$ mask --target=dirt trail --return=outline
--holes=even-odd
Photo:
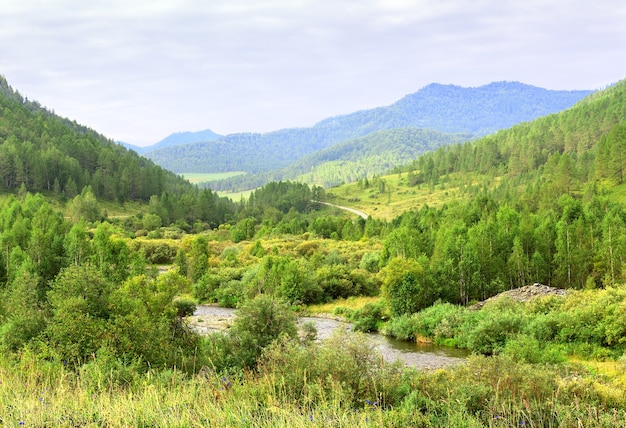
[[[321,202],[317,201],[318,203],[336,208],[347,211],[359,216],[365,220],[367,220],[368,216],[368,214],[362,211],[352,208],[338,205],[326,202]]]

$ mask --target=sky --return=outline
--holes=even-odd
[[[474,87],[497,81],[517,81],[550,89],[599,89],[626,78],[626,2],[620,0],[97,0],[0,0],[0,72],[19,93],[112,139],[142,146],[154,144],[174,132],[209,130],[222,134],[241,132],[266,132],[284,128],[311,126],[324,118],[389,104],[433,82]]]

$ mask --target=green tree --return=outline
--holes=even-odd
[[[0,340],[4,349],[11,351],[17,351],[34,339],[40,337],[46,326],[46,320],[43,306],[37,291],[39,286],[40,280],[37,276],[27,270],[23,270],[17,276],[3,295],[3,302],[7,312],[6,319],[0,329]]]
[[[68,206],[68,210],[72,218],[76,221],[83,219],[88,222],[93,222],[99,220],[101,217],[101,210],[98,202],[90,186],[86,186],[82,191],[81,194],[74,197]]]
[[[205,235],[197,235],[191,243],[191,248],[188,254],[187,260],[188,272],[192,282],[196,282],[208,271],[208,256],[209,258],[208,241]]]
[[[427,273],[423,267],[418,261],[411,259],[393,258],[381,271],[383,278],[381,291],[383,296],[388,302],[392,315],[397,316],[414,313],[431,305],[439,296],[438,290],[435,290],[433,286],[428,279]],[[421,263],[428,262],[425,258]]]
[[[60,357],[69,363],[80,365],[103,346],[109,333],[107,321],[110,316],[110,295],[113,288],[100,272],[89,265],[71,266],[63,270],[52,283],[48,296],[51,310],[51,318],[46,330],[46,335],[49,339],[49,343]]]

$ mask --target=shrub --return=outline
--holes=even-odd
[[[417,329],[413,316],[406,314],[404,314],[393,318],[386,324],[385,329],[385,334],[400,340],[409,341],[415,340],[415,332]]]
[[[379,271],[380,259],[380,252],[372,252],[363,256],[359,264],[359,268],[367,271],[371,273],[375,273]]]
[[[193,296],[201,302],[214,301],[215,297],[214,293],[216,289],[220,286],[221,281],[219,276],[209,273],[205,273],[193,286]]]
[[[288,305],[282,301],[276,300],[270,296],[264,295],[260,295],[241,306],[238,311],[229,333],[236,343],[237,355],[243,366],[252,367],[256,364],[257,359],[265,348],[282,335],[293,338],[297,337],[296,317],[290,310]]]
[[[519,310],[520,306],[514,303],[509,299],[501,299],[493,304],[485,306],[482,310],[476,312],[466,318],[464,323],[461,327],[458,340],[461,345],[472,351],[487,355],[496,354],[502,351],[508,339],[521,332],[525,321],[523,313]]]
[[[384,313],[384,308],[381,303],[371,304],[373,303],[368,303],[361,308],[355,311],[350,315],[350,319],[354,324],[354,330],[367,333],[370,332],[374,332],[379,330],[379,326],[386,317]]]
[[[230,308],[234,308],[238,306],[240,302],[244,299],[243,292],[243,288],[240,280],[229,280],[214,291],[213,295],[216,302],[221,306]]]
[[[260,376],[285,395],[285,400],[298,403],[302,406],[312,406],[331,397],[349,407],[387,408],[400,403],[402,396],[398,391],[402,380],[400,366],[396,364],[385,364],[365,335],[338,330],[333,336],[320,344],[315,343],[305,347],[293,340],[278,340],[265,349],[259,361],[258,369]]]
[[[176,313],[178,317],[184,317],[193,315],[195,311],[197,306],[195,302],[188,298],[178,298],[173,301],[174,306],[176,309]]]

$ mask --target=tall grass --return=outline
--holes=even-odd
[[[496,357],[473,357],[465,364],[456,368],[429,372],[418,372],[388,365],[377,359],[360,336],[347,342],[341,337],[326,345],[301,346],[294,342],[278,342],[263,355],[258,370],[219,375],[206,368],[195,375],[186,375],[176,370],[153,371],[121,377],[102,362],[94,360],[89,367],[73,372],[60,362],[49,362],[28,354],[16,359],[0,357],[0,422],[5,426],[58,427],[82,426],[133,427],[402,427],[607,427],[626,426],[626,401],[623,385],[578,364],[556,366],[523,364],[510,358]]]

